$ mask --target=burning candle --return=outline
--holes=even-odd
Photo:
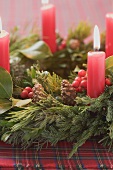
[[[53,53],[56,51],[56,40],[55,25],[55,6],[53,4],[49,4],[49,0],[42,0],[43,7],[41,8],[42,16],[42,38],[45,42],[46,43],[47,43]]]
[[[96,51],[92,52],[88,52],[88,60],[87,67],[88,65],[87,75],[88,73],[87,82],[87,95],[92,98],[96,98],[101,94],[103,93],[105,86],[105,53],[102,51],[98,51],[100,47],[100,37],[99,30],[97,26],[95,26],[94,31],[94,50]]]
[[[112,38],[113,30],[113,13],[110,13],[106,14],[106,57],[108,57],[112,55],[113,55],[113,36]]]
[[[2,30],[2,22],[0,17],[0,66],[4,68],[5,69],[10,72],[9,55],[9,33],[4,30]]]

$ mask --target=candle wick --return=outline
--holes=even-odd
[[[98,48],[94,48],[95,53],[96,51],[100,51],[99,50]]]

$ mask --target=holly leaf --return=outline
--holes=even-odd
[[[30,47],[26,49],[20,51],[20,53],[21,53],[26,57],[33,60],[41,60],[49,57],[52,56],[51,50],[50,49],[48,45],[43,41],[39,41]]]
[[[8,99],[11,98],[13,90],[13,84],[11,76],[8,71],[7,72],[4,68],[0,67],[0,97],[1,99],[6,98]]]
[[[113,56],[111,56],[105,59],[106,70],[106,74],[110,73],[109,72],[109,71],[113,71]]]
[[[12,102],[10,100],[6,99],[0,99],[0,114],[2,114],[11,109],[12,105]]]

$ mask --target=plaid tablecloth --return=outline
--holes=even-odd
[[[68,159],[68,156],[73,146],[73,143],[68,143],[64,141],[60,142],[55,146],[51,146],[49,145],[44,147],[41,151],[37,151],[35,146],[33,146],[25,151],[23,151],[18,147],[13,147],[10,145],[0,142],[0,170],[108,170],[112,169],[113,170],[113,153],[109,152],[107,152],[107,149],[102,147],[101,145],[97,143],[97,141],[93,139],[87,142],[81,147],[79,149],[77,153],[70,159]]]

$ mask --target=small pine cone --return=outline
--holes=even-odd
[[[71,39],[69,43],[70,48],[74,50],[75,50],[80,47],[80,41],[77,39]]]
[[[74,101],[76,97],[76,92],[74,87],[72,87],[72,86],[67,80],[63,80],[61,86],[61,96],[64,104],[69,105],[75,106],[73,105],[75,105],[75,101]]]
[[[11,69],[13,73],[14,77],[22,77],[24,75],[25,71],[25,65],[20,65],[17,63],[18,64],[13,64],[11,65]]]
[[[32,97],[33,101],[34,102],[36,102],[34,103],[41,101],[39,100],[43,100],[47,98],[47,96],[44,91],[44,89],[41,84],[37,83],[37,85],[36,83],[32,89],[33,91],[33,99]]]

